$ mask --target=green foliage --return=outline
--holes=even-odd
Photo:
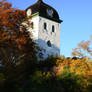
[[[57,86],[59,85],[57,84],[55,78],[51,75],[52,74],[48,72],[46,75],[43,75],[41,71],[37,71],[32,75],[31,75],[29,83],[27,89],[23,89],[27,91],[24,92],[62,92],[60,91],[56,91],[59,90]]]
[[[5,77],[3,73],[0,73],[0,86],[3,85],[4,85],[5,79]]]
[[[82,84],[82,77],[81,76],[77,76],[75,73],[71,73],[69,70],[69,68],[70,67],[66,66],[65,65],[64,70],[62,74],[57,76],[57,80],[60,82],[65,91],[66,92],[83,92],[82,89],[81,82]],[[62,84],[63,84],[64,85],[62,85]]]
[[[78,71],[80,70],[76,67],[78,63],[79,65],[80,63],[80,62],[84,62],[83,64],[81,63],[81,67],[86,68],[82,66],[86,66],[88,67],[89,65],[90,64],[85,62],[85,60],[87,59],[77,59],[57,57],[52,57],[48,59],[44,62],[45,61],[41,62],[32,64],[33,63],[22,63],[22,64],[21,67],[17,65],[17,71],[13,73],[12,72],[13,76],[12,75],[11,79],[10,79],[5,76],[4,72],[0,74],[0,80],[2,85],[4,85],[1,87],[6,89],[2,91],[5,92],[7,92],[7,90],[15,92],[91,92],[92,88],[91,89],[92,83],[92,77],[91,77],[87,75],[85,76],[81,74],[81,71],[80,74],[77,74],[76,72],[72,72],[71,69],[72,66],[75,71],[75,68],[77,72],[78,69]],[[54,75],[54,71],[53,73],[50,69],[48,69],[45,71],[44,72],[44,67],[52,68],[53,66],[60,67],[60,66],[64,68],[63,69],[62,73],[58,75]],[[22,67],[26,67],[25,68],[25,69],[23,68],[22,70]],[[29,72],[32,70],[33,70],[33,72]],[[52,61],[52,62],[50,61],[51,59]],[[50,66],[48,64],[49,62]],[[90,70],[90,69],[87,69],[89,70]],[[4,82],[3,80],[4,78]],[[20,65],[21,63],[19,64]],[[89,67],[90,68],[92,67]]]
[[[75,81],[73,80],[75,76],[74,76],[74,74],[69,71],[69,67],[68,66],[66,66],[63,68],[64,70],[63,70],[63,73],[60,75],[57,76],[57,78],[60,81],[61,80],[66,88],[69,87],[69,89],[67,89],[70,92],[70,90],[72,89],[73,84]],[[71,88],[71,89],[70,88]],[[72,91],[73,92],[73,91]]]

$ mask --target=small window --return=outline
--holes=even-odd
[[[44,29],[47,29],[47,25],[48,24],[44,23]]]
[[[55,30],[54,24],[52,27],[52,32],[56,31]]]
[[[51,46],[51,42],[49,41],[48,40],[47,44],[50,48]]]

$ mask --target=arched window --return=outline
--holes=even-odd
[[[47,25],[48,24],[44,23],[44,29],[47,29]]]
[[[52,32],[55,32],[55,28],[53,24],[52,28]]]
[[[51,40],[47,41],[47,44],[50,48],[51,46],[51,42],[49,41]]]

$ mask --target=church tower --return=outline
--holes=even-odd
[[[29,28],[28,31],[32,32],[33,36],[33,38],[36,42],[42,51],[41,50],[41,54],[39,51],[39,55],[42,56],[43,60],[44,59],[51,55],[60,55],[60,23],[63,21],[59,19],[59,16],[56,10],[50,6],[46,4],[41,0],[38,0],[37,2],[26,9],[27,17],[29,17],[30,22],[32,23],[32,27]]]

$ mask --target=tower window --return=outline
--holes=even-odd
[[[44,23],[44,29],[47,29],[47,25],[48,24]]]
[[[51,42],[49,41],[47,41],[47,44],[50,48],[51,46]]]
[[[55,30],[54,24],[52,27],[52,32],[56,31]]]

